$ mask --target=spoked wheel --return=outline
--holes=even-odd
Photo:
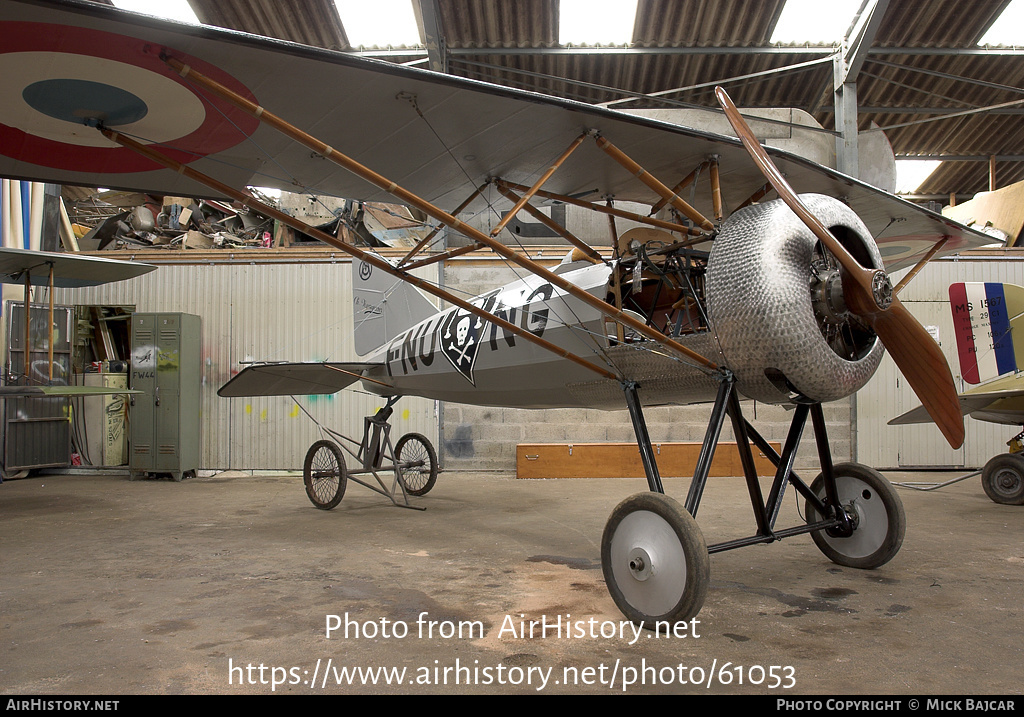
[[[993,501],[1001,504],[1014,505],[1024,505],[1024,455],[1006,453],[994,457],[986,463],[982,473],[982,485],[987,496]]]
[[[602,540],[602,564],[605,580],[613,600],[625,616],[635,623],[654,630],[658,622],[673,623],[690,619],[698,613],[704,602],[710,578],[710,561],[707,547],[697,523],[678,501],[659,493],[648,492],[636,494],[622,501],[613,511],[606,525]]]
[[[410,433],[401,437],[395,447],[395,460],[399,468],[399,473],[406,491],[411,495],[422,496],[429,492],[435,484],[438,472],[436,452],[428,439],[420,434],[416,433]]]
[[[902,545],[906,526],[906,519],[901,500],[893,487],[884,476],[870,467],[855,463],[843,463],[833,466],[839,502],[851,519],[851,530],[845,532],[840,528],[820,530],[811,534],[816,545],[831,561],[843,566],[865,569],[876,568],[886,563],[896,555]],[[811,490],[824,501],[826,494],[823,475],[819,475],[811,485]],[[804,504],[808,522],[816,522],[831,516],[821,516],[809,501]]]
[[[347,485],[347,469],[340,448],[334,443],[328,440],[321,440],[314,443],[306,454],[303,470],[303,479],[306,492],[313,505],[320,509],[329,510],[337,506],[343,498]]]

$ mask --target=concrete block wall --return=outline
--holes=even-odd
[[[445,403],[441,410],[440,450],[445,470],[487,470],[510,472],[515,470],[516,446],[520,443],[559,443],[632,442],[635,437],[624,399],[622,410],[568,409],[532,410]],[[712,405],[647,408],[645,416],[652,442],[702,442],[706,431]],[[523,270],[507,266],[499,260],[482,259],[449,262],[445,271],[446,288],[462,296],[478,295],[514,280]],[[783,407],[743,400],[742,404],[745,417],[766,440],[784,443],[793,413]],[[846,399],[824,406],[824,412],[834,462],[849,461],[853,455],[851,441],[851,400]],[[808,480],[818,473],[818,459],[811,426],[808,421],[798,454],[796,469],[806,471]],[[722,433],[722,440],[734,440],[728,419]],[[547,250],[542,258],[555,260],[555,252]]]
[[[443,410],[441,440],[445,470],[488,470],[512,473],[515,469],[516,446],[521,443],[571,443],[632,442],[636,440],[624,402],[622,411],[603,411],[591,409],[565,409],[531,410],[474,406],[446,403]],[[653,443],[684,442],[702,442],[706,431],[712,405],[645,408],[645,417]],[[781,407],[743,401],[744,416],[767,441],[785,443],[793,412]],[[851,460],[851,411],[849,399],[824,406],[824,411],[833,460],[839,462]],[[801,441],[796,468],[807,472],[806,479],[812,479],[818,470],[818,455],[809,422]],[[722,441],[734,440],[728,420],[722,432]]]

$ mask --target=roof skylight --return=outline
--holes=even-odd
[[[984,46],[1019,46],[1024,45],[1024,35],[1020,29],[1024,23],[1024,0],[1012,0],[980,39],[978,44]]]
[[[829,45],[841,43],[861,3],[861,0],[830,0],[826,2],[819,0],[787,0],[771,37],[770,43],[793,44]]]
[[[896,163],[897,180],[895,190],[897,194],[908,194],[917,191],[942,163],[938,160],[928,160],[898,159]]]
[[[197,25],[201,24],[187,0],[113,0],[113,4],[121,9]]]
[[[355,47],[409,47],[422,46],[418,25],[414,13],[411,0],[374,0],[370,2],[363,0],[334,0],[341,20],[350,44]]]
[[[559,15],[559,44],[564,45],[612,46],[632,44],[637,5],[637,0],[560,0]]]

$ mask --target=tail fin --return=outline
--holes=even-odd
[[[354,347],[357,354],[363,356],[386,344],[405,330],[437,313],[438,309],[414,286],[380,269],[360,260],[352,260],[353,276]]]
[[[976,282],[951,284],[949,294],[962,378],[969,384],[978,384],[1000,375],[1018,370],[1018,361],[1024,359],[1024,288],[1009,284]]]

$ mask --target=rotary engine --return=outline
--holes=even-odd
[[[826,402],[848,396],[863,386],[877,369],[884,350],[874,333],[845,307],[837,262],[804,224],[780,199],[736,211],[723,225],[710,254],[706,277],[706,303],[710,327],[716,337],[726,365],[735,373],[739,390],[746,396],[769,404],[807,400]],[[865,225],[849,207],[829,196],[810,194],[801,196],[802,201],[825,224],[862,266],[883,269],[880,254]]]

